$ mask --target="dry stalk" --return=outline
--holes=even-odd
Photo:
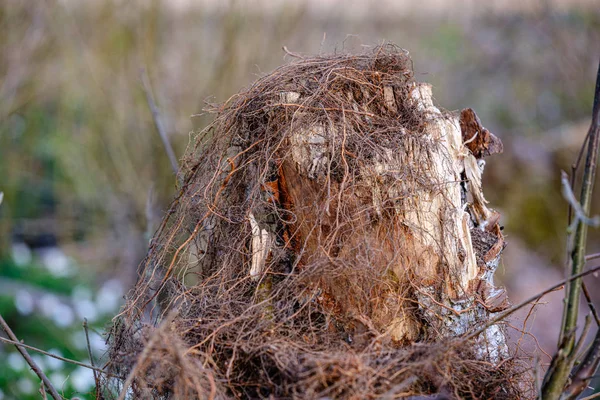
[[[24,346],[20,343],[8,324],[6,322],[0,314],[0,326],[4,330],[15,346],[19,352],[32,369],[41,380],[46,389],[50,394],[54,400],[62,400],[62,396],[58,393],[48,378],[41,369],[29,355],[27,351]]]

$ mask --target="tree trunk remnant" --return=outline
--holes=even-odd
[[[334,155],[329,150],[329,144],[345,134],[338,129],[319,125],[308,128],[294,128],[287,145],[292,156],[281,165],[278,176],[287,209],[295,214],[297,222],[290,225],[297,241],[305,243],[299,265],[324,255],[335,264],[354,259],[390,271],[385,281],[379,283],[317,277],[314,283],[320,301],[342,316],[350,328],[349,341],[356,335],[372,330],[400,344],[417,341],[425,330],[438,337],[462,335],[487,318],[489,313],[501,311],[508,306],[504,290],[494,286],[493,277],[505,244],[498,224],[499,214],[487,207],[481,185],[484,163],[483,156],[502,151],[501,142],[483,127],[472,110],[464,110],[460,117],[441,112],[433,103],[431,85],[415,84],[408,97],[427,118],[427,125],[418,140],[408,141],[399,148],[392,143],[381,150],[371,162],[362,164],[355,178],[365,183],[348,191],[343,182],[330,182],[328,166],[334,157],[351,158],[353,153]],[[487,330],[478,350],[482,358],[497,362],[508,355],[505,335],[495,324]],[[357,216],[347,225],[331,232],[340,213]],[[396,107],[392,88],[387,85],[384,89],[386,104],[391,110]],[[299,93],[287,92],[282,97],[298,104],[303,100]],[[426,165],[416,166],[424,152],[428,152]],[[253,247],[253,254],[264,254],[264,247]],[[363,300],[366,291],[377,295]],[[428,185],[417,185],[420,180],[428,181]],[[340,209],[342,195],[346,201]],[[406,299],[407,288],[412,298]],[[253,271],[262,268],[253,264]]]
[[[155,236],[144,265],[144,272],[114,328],[110,354],[116,367],[135,370],[140,379],[129,380],[135,393],[201,393],[201,389],[177,382],[175,377],[155,376],[156,371],[171,371],[188,356],[203,367],[198,371],[210,385],[204,389],[241,397],[352,398],[452,392],[457,398],[477,387],[485,398],[500,391],[510,398],[521,397],[521,387],[510,382],[518,373],[511,369],[505,334],[501,324],[490,325],[467,349],[458,338],[482,326],[496,313],[509,306],[504,289],[495,287],[493,277],[505,245],[497,212],[489,208],[481,188],[485,157],[502,151],[501,141],[483,127],[471,108],[458,114],[440,110],[434,105],[431,85],[415,82],[408,53],[392,46],[382,46],[365,55],[306,58],[278,69],[216,109],[216,121],[199,135],[182,166],[184,185]],[[173,348],[156,350],[179,355],[173,359],[154,358],[134,364],[122,354],[140,355],[156,325],[167,315],[173,335]],[[453,369],[456,362],[462,366],[449,376],[433,372],[440,368]]]

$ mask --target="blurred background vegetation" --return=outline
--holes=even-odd
[[[292,1],[87,1],[34,1],[2,0],[0,6],[0,189],[5,195],[0,210],[0,312],[24,342],[66,357],[89,362],[82,321],[88,318],[95,361],[101,365],[105,326],[117,312],[125,292],[133,285],[150,236],[177,190],[177,182],[158,134],[140,82],[145,70],[177,157],[183,157],[192,131],[202,128],[212,119],[202,111],[208,103],[222,102],[258,77],[290,59],[280,48],[307,54],[364,51],[364,46],[390,41],[411,51],[417,80],[431,82],[439,105],[451,111],[473,106],[486,126],[505,142],[505,153],[489,160],[484,179],[485,194],[493,207],[501,210],[509,244],[502,278],[515,302],[563,278],[566,208],[560,193],[560,169],[569,170],[589,125],[600,39],[600,10],[594,0],[497,0],[478,6],[476,1],[424,0],[419,2],[318,0]],[[39,399],[39,381],[12,347],[0,345],[0,399]],[[94,398],[92,372],[36,354],[36,359],[64,397]],[[535,324],[527,326],[549,353],[554,350],[561,309],[560,294],[539,310]],[[591,231],[590,251],[600,251],[600,233]],[[594,210],[600,212],[600,190],[596,190]],[[599,287],[592,278],[588,285]]]

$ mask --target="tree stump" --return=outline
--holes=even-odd
[[[243,397],[292,396],[377,397],[389,392],[430,393],[450,390],[459,397],[462,385],[480,385],[482,395],[499,386],[512,397],[520,390],[505,375],[508,350],[502,326],[492,325],[465,350],[448,343],[487,322],[491,315],[509,306],[503,289],[494,287],[493,277],[505,245],[497,213],[488,207],[481,188],[485,157],[502,151],[501,141],[483,127],[471,108],[455,114],[435,107],[430,85],[415,82],[407,51],[384,45],[365,55],[305,58],[276,70],[216,109],[216,122],[200,133],[184,164],[185,178],[179,195],[152,242],[143,275],[113,331],[112,354],[120,365],[128,365],[118,349],[142,347],[164,315],[176,313],[168,322],[183,356],[200,359],[202,375],[217,379],[225,393]],[[434,365],[455,362],[472,366],[450,377],[433,373]],[[138,350],[136,374],[147,370],[164,359],[140,360]],[[173,391],[177,384],[164,378],[162,391]],[[480,361],[489,361],[483,370]]]
[[[501,142],[483,127],[472,110],[466,109],[458,116],[442,112],[433,105],[431,85],[414,83],[404,101],[413,103],[426,122],[417,137],[402,129],[398,132],[401,139],[379,146],[373,156],[354,163],[359,156],[344,146],[345,125],[319,124],[306,127],[291,127],[284,149],[292,155],[279,163],[276,180],[271,183],[271,192],[285,210],[293,213],[296,221],[286,224],[298,244],[293,251],[299,257],[298,268],[324,260],[329,266],[315,271],[313,284],[319,302],[344,322],[349,342],[364,334],[386,337],[399,344],[407,344],[419,340],[425,333],[430,338],[461,335],[488,318],[489,313],[505,309],[508,304],[504,290],[494,287],[493,279],[504,245],[498,213],[488,208],[480,186],[485,162],[482,157],[502,150]],[[497,361],[508,355],[504,334],[496,325],[487,330],[480,350],[482,358]],[[273,239],[266,239],[257,228],[253,235],[253,253],[262,255],[252,261],[251,271],[262,271]],[[385,105],[391,113],[397,112],[396,97],[403,96],[391,86],[382,86]],[[298,92],[284,92],[281,97],[301,106],[303,98]],[[332,163],[343,167],[342,179],[332,180]],[[347,113],[369,108],[354,98]],[[343,143],[337,155],[331,145],[337,141]]]

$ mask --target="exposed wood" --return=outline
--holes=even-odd
[[[427,331],[440,335],[462,335],[491,312],[502,311],[509,306],[504,289],[494,287],[493,276],[504,247],[504,241],[498,224],[499,214],[488,208],[481,188],[483,156],[502,151],[501,141],[483,127],[472,110],[463,111],[462,118],[442,112],[432,104],[431,85],[417,84],[410,96],[430,118],[421,137],[406,141],[405,148],[388,148],[378,154],[371,164],[363,164],[356,179],[364,183],[346,187],[344,183],[331,180],[328,169],[333,159],[346,163],[352,154],[333,154],[330,143],[344,135],[339,128],[317,124],[306,128],[290,127],[289,144],[292,159],[281,166],[280,179],[285,180],[288,203],[298,218],[291,229],[299,241],[307,241],[299,263],[307,264],[324,253],[333,265],[344,265],[345,260],[365,259],[376,269],[382,266],[391,274],[382,282],[336,279],[317,275],[314,286],[321,294],[320,299],[347,321],[351,340],[360,340],[359,336],[375,333],[399,343],[407,343],[417,340]],[[503,332],[497,325],[486,330],[480,351],[487,358],[497,361],[508,354]],[[424,170],[427,176],[407,176],[407,167],[419,161],[426,148],[431,148],[430,163]],[[340,213],[357,216],[352,223],[331,232]],[[385,104],[390,109],[396,107],[392,87],[384,87]],[[287,102],[302,102],[301,97],[295,93],[284,93],[280,96]],[[359,301],[365,290],[373,293],[369,305]],[[479,141],[464,142],[474,129],[478,129]],[[415,181],[426,179],[431,184],[419,186]],[[339,209],[340,197],[344,197],[344,209]],[[375,215],[359,211],[374,208]],[[465,125],[465,114],[472,119]],[[464,176],[467,185],[460,185]]]
[[[267,230],[260,227],[257,222],[252,212],[249,217],[252,233],[252,239],[251,243],[252,253],[252,260],[250,272],[250,276],[254,279],[258,279],[264,270],[266,259],[270,250],[270,236]]]
[[[461,111],[460,118],[460,123],[463,140],[466,146],[476,158],[480,158],[495,154],[502,153],[503,149],[502,142],[494,135],[485,128],[484,128],[475,112],[470,107]]]

